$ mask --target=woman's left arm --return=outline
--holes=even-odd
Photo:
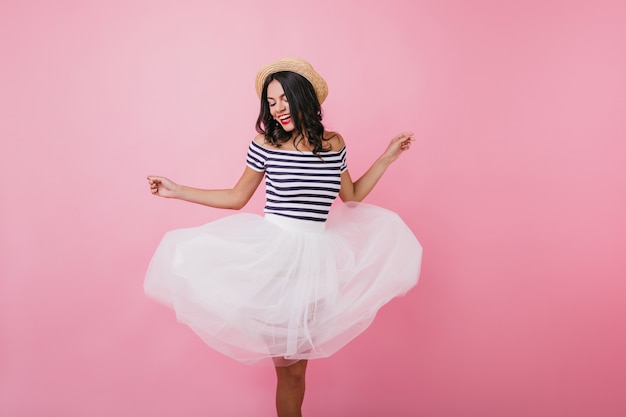
[[[358,180],[353,182],[347,169],[341,175],[341,187],[339,195],[343,201],[362,201],[372,190],[389,166],[405,151],[409,149],[411,144],[414,139],[412,132],[403,132],[393,138],[385,151]]]

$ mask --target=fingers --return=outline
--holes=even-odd
[[[415,140],[413,132],[403,132],[395,137],[392,141],[393,142],[397,143],[399,142],[400,147],[403,151],[409,149],[412,142]]]
[[[159,188],[160,183],[161,185],[161,181],[159,178],[155,177],[148,176],[147,178],[149,183],[151,193],[154,194],[158,194]]]
[[[410,138],[403,141],[400,143],[400,147],[402,150],[406,150],[410,149],[410,147],[411,143],[415,140],[412,138]]]
[[[412,139],[414,137],[414,133],[412,132],[406,131],[408,132],[403,132],[397,135],[393,140],[396,141],[404,141]]]

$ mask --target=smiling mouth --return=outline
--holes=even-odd
[[[277,118],[280,123],[284,125],[288,124],[291,122],[291,118],[290,114],[288,114],[280,116]]]

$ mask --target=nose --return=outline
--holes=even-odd
[[[286,108],[285,104],[283,100],[279,100],[276,104],[276,107],[278,114],[281,114]]]

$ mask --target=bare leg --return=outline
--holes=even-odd
[[[276,366],[277,380],[276,404],[278,417],[301,417],[301,407],[303,402],[305,390],[305,377],[307,360],[301,360],[287,367]]]

